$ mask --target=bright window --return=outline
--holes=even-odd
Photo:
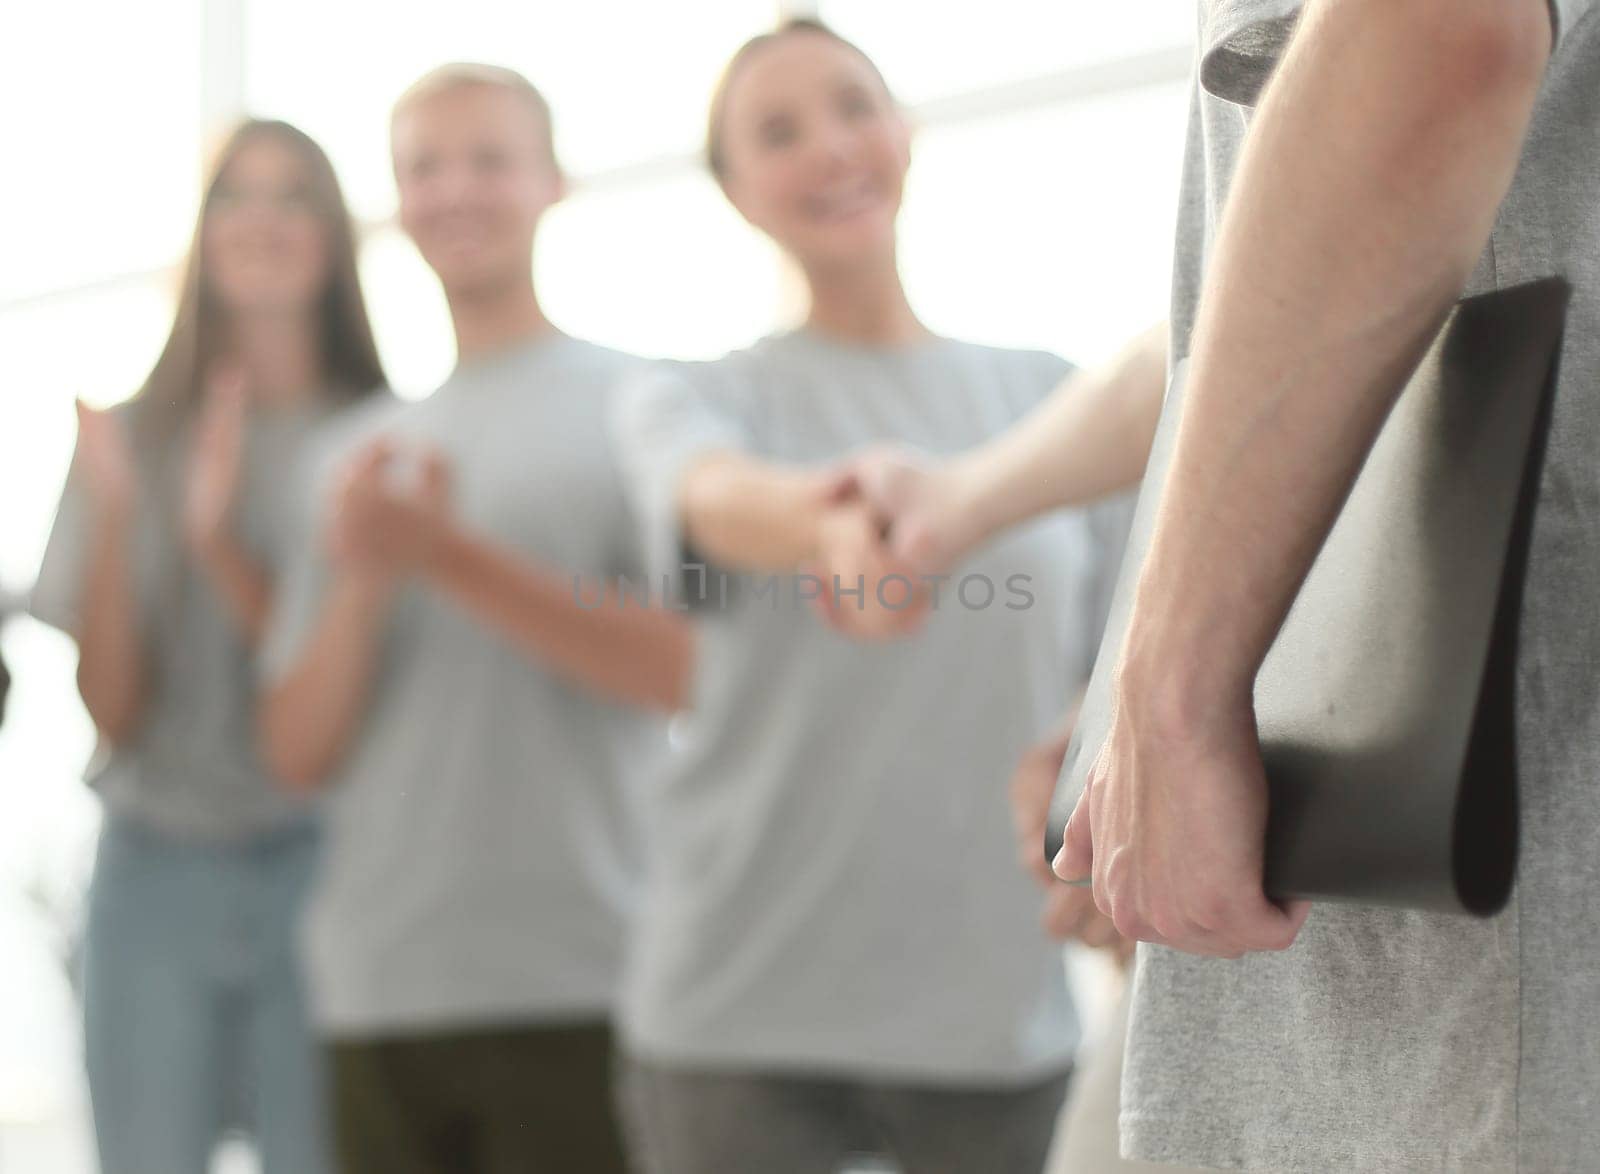
[[[610,0],[604,3],[504,3],[499,0],[461,0],[444,9],[436,5],[365,0],[265,0],[249,5],[246,100],[253,110],[287,118],[317,137],[335,158],[359,215],[386,216],[394,202],[387,147],[387,120],[393,100],[426,69],[449,60],[473,60],[509,66],[525,73],[551,102],[559,151],[567,168],[580,175],[646,158],[694,150],[699,141],[706,101],[720,65],[742,40],[769,25],[777,8],[771,0],[700,0],[687,5],[648,0]]]
[[[17,298],[167,264],[185,247],[194,217],[202,152],[198,61],[202,27],[200,0],[142,0],[132,4],[20,3],[7,5],[0,45],[0,121],[4,125],[5,177],[0,201],[0,305]]]
[[[830,26],[859,45],[879,65],[902,101],[914,104],[950,95],[1192,43],[1196,18],[1195,0],[1145,0],[1137,5],[1068,0],[868,0],[823,0],[819,11]]]
[[[1170,84],[1083,102],[1062,104],[923,131],[917,143],[902,224],[903,268],[914,305],[934,328],[999,345],[1046,346],[1082,363],[1108,358],[1127,338],[1165,315],[1187,104],[1186,86]]]

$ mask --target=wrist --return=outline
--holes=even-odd
[[[799,473],[798,495],[803,507],[796,513],[802,520],[799,544],[802,556],[796,561],[801,564],[819,562],[826,548],[829,528],[837,523],[842,511],[851,508],[851,502],[838,500],[835,490],[835,480],[831,475],[822,473]]]
[[[437,578],[454,563],[459,561],[462,545],[468,540],[447,515],[427,518],[419,531],[418,554],[415,567],[418,574],[427,578]]]
[[[132,496],[98,496],[92,499],[91,510],[92,522],[102,538],[123,538],[132,528],[135,512],[135,504]]]
[[[333,593],[349,608],[360,614],[375,612],[387,607],[398,586],[398,580],[389,571],[370,565],[348,565],[338,570]]]
[[[1136,595],[1117,675],[1117,699],[1155,732],[1179,735],[1209,725],[1219,714],[1237,712],[1240,706],[1250,706],[1257,665],[1252,663],[1224,617],[1207,618],[1206,611],[1179,600],[1175,605],[1167,603],[1160,588],[1142,580]]]
[[[1003,526],[985,465],[976,451],[953,458],[939,467],[933,474],[937,482],[936,499],[942,503],[938,524],[941,530],[942,545],[954,562]]]

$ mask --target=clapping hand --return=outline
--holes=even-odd
[[[426,448],[417,452],[412,476],[404,478],[401,455],[393,441],[383,438],[369,443],[347,464],[335,488],[328,538],[332,556],[344,566],[382,577],[393,578],[423,570],[438,551],[452,517],[452,480],[449,465],[440,453]]]

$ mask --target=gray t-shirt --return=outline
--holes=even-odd
[[[1600,1143],[1600,959],[1594,943],[1600,920],[1600,631],[1595,618],[1600,592],[1600,241],[1600,19],[1593,0],[1558,3],[1559,37],[1517,175],[1467,292],[1477,293],[1553,274],[1566,275],[1574,290],[1532,551],[1518,674],[1518,733],[1523,849],[1516,893],[1508,909],[1492,920],[1318,905],[1290,951],[1225,961],[1141,947],[1123,1091],[1123,1145],[1139,1159],[1277,1171],[1575,1171],[1595,1169]],[[1175,357],[1186,355],[1207,246],[1238,158],[1250,104],[1287,37],[1299,6],[1289,0],[1205,4],[1178,243],[1173,310]]]
[[[679,1064],[810,1071],[933,1082],[1018,1081],[1068,1064],[1079,1034],[1056,947],[1040,931],[1038,891],[1017,865],[1004,787],[1019,754],[1051,725],[1086,674],[1102,618],[1096,612],[1106,562],[1081,511],[1030,524],[993,543],[952,574],[923,632],[902,642],[866,646],[825,628],[783,577],[734,576],[724,603],[721,572],[710,571],[701,604],[693,708],[681,718],[667,775],[651,793],[652,878],[624,991],[623,1022],[631,1048],[651,1059]],[[713,451],[741,450],[777,461],[813,465],[837,459],[864,444],[896,439],[944,455],[989,438],[1034,408],[1070,368],[1058,357],[936,339],[898,351],[844,346],[801,331],[769,338],[714,363],[659,365],[619,394],[614,420],[621,459],[648,537],[654,582],[674,576],[685,556],[675,497],[686,464]],[[1014,574],[1033,600],[1025,607]]]
[[[134,444],[141,494],[133,522],[132,560],[142,641],[147,655],[144,709],[133,740],[125,746],[99,745],[87,775],[110,811],[175,836],[220,840],[243,838],[309,815],[307,806],[272,783],[255,753],[255,656],[225,605],[179,542],[182,479],[188,463],[189,443],[182,438],[174,443]],[[274,573],[288,562],[298,476],[326,412],[321,406],[252,413],[247,425],[237,516],[241,546],[264,567]],[[70,471],[29,604],[33,616],[68,633],[77,632],[92,533],[88,491],[76,466]],[[115,410],[132,438],[137,437],[138,404]]]
[[[640,869],[632,793],[652,757],[664,751],[664,725],[640,712],[606,704],[537,663],[498,632],[420,583],[403,588],[386,633],[378,675],[361,728],[327,793],[325,858],[307,913],[306,947],[315,1016],[324,1030],[339,1036],[391,1035],[456,1025],[609,1014]],[[394,405],[338,437],[319,461],[324,482],[357,445],[381,433],[438,448],[453,465],[455,511],[470,529],[554,571],[600,576],[637,575],[636,527],[627,510],[603,426],[607,391],[638,360],[582,341],[556,335],[465,364],[436,392],[417,405]],[[301,650],[320,612],[329,571],[316,540],[307,534],[263,656],[268,677],[280,675]]]

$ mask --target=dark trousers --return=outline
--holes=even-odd
[[[330,1046],[337,1154],[342,1174],[624,1174],[626,1163],[614,1110],[612,1034],[606,1022],[496,1028],[366,1040],[339,1040]]]

